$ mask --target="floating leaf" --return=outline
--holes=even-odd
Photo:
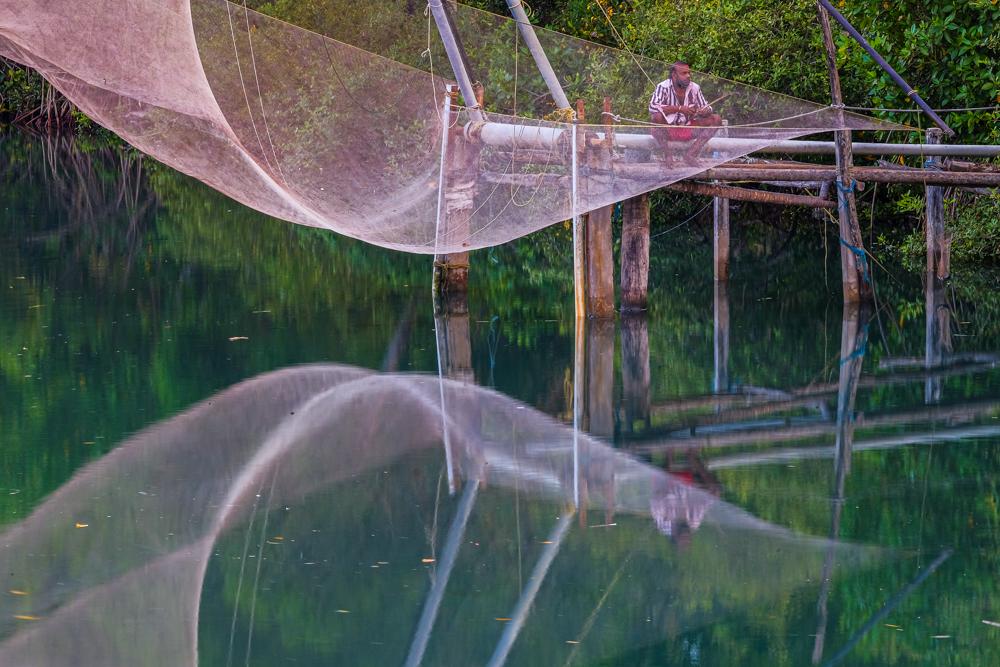
[[[89,526],[89,524],[87,523],[76,522],[75,525],[76,528],[85,528]]]

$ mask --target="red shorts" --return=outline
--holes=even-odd
[[[692,139],[694,131],[694,128],[690,126],[672,126],[667,128],[665,132],[669,141],[688,141]]]

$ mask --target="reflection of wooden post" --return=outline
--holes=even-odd
[[[860,378],[867,338],[866,328],[861,326],[860,321],[863,317],[867,321],[868,313],[862,314],[857,304],[845,303],[843,313],[842,336],[838,393],[836,440],[835,450],[834,489],[831,501],[831,518],[830,545],[823,566],[821,591],[817,609],[819,617],[812,658],[813,664],[819,664],[822,658],[828,619],[827,606],[835,557],[836,542],[839,538],[840,527],[845,497],[846,479],[850,469],[854,430],[854,411],[858,382]]]
[[[644,315],[622,317],[621,327],[622,378],[626,428],[631,432],[635,421],[640,420],[648,424],[650,412],[650,388],[651,380],[648,323]]]
[[[471,235],[471,218],[475,208],[476,176],[476,164],[482,147],[479,143],[466,141],[460,124],[456,123],[454,128],[446,131],[450,133],[445,161],[444,191],[444,223],[441,236],[450,243],[461,243]],[[464,295],[468,288],[469,255],[468,251],[438,255],[435,259],[435,271],[434,282],[436,290],[444,295]],[[457,88],[450,85],[449,90],[453,105],[452,113],[457,115]],[[478,102],[482,107],[482,88],[477,86]]]
[[[612,232],[612,220],[613,206],[606,206],[590,212],[587,225],[587,283],[588,315],[597,318],[606,318],[613,317],[615,312],[614,303]],[[611,170],[611,152],[605,143],[599,146],[586,148],[586,163],[588,167],[605,171]],[[610,113],[610,98],[605,98],[604,110]],[[610,132],[610,116],[606,114],[604,118],[608,127],[606,132]],[[593,184],[595,177],[590,176],[588,180]]]
[[[862,262],[867,262],[858,220],[854,190],[855,182],[852,177],[853,155],[851,132],[844,130],[835,132],[835,148],[838,173],[838,194],[839,230],[841,242],[842,275],[844,298],[846,302],[872,301],[873,297],[872,285],[866,280]],[[832,104],[840,109],[838,116],[843,126],[844,117],[842,110],[842,95],[836,60],[836,52],[827,11],[821,4],[817,3],[825,48],[830,80]]]
[[[944,211],[943,188],[939,186],[926,186],[926,218],[925,229],[926,233],[927,267],[928,276],[941,280],[947,279],[950,274],[950,239],[946,233],[944,223]],[[926,143],[931,144],[941,144],[943,132],[937,128],[930,128],[926,134]],[[940,163],[940,158],[932,157],[927,160],[925,168],[936,168]]]
[[[614,405],[613,401],[614,381],[614,356],[615,324],[613,320],[605,319],[595,319],[586,324],[586,356],[587,362],[585,391],[588,429],[592,435],[607,438],[614,437]],[[586,525],[586,510],[590,490],[585,482],[589,477],[591,463],[587,450],[581,449],[579,458],[580,472],[580,525]]]
[[[446,311],[440,311],[435,313],[436,326],[439,333],[438,344],[442,374],[448,378],[474,384],[474,376],[473,372],[469,314],[467,309],[453,309]],[[456,305],[456,300],[450,299],[448,303],[452,307]]]
[[[728,374],[729,352],[729,336],[730,328],[728,286],[726,282],[717,281],[714,285],[714,366],[713,393],[720,394],[729,392],[729,378]]]
[[[643,194],[624,201],[622,211],[622,236],[620,256],[621,272],[621,302],[622,312],[646,310],[648,294],[648,279],[650,255],[650,211],[648,194]]]
[[[952,351],[951,330],[951,312],[946,296],[944,286],[929,267],[926,277],[925,296],[925,367],[930,369],[941,365]],[[943,377],[928,377],[925,382],[925,404],[940,403],[942,396]]]

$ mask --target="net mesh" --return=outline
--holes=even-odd
[[[833,129],[890,130],[898,126],[700,73],[692,76],[726,127],[664,129],[650,123],[647,104],[656,83],[668,77],[669,64],[548,31],[536,32],[569,98],[583,100],[587,124],[543,120],[555,107],[512,19],[447,2],[473,78],[484,86],[486,120],[444,97],[445,85],[454,78],[436,29],[420,2],[393,0],[373,5],[336,0],[300,4],[290,10],[296,26],[223,0],[85,0],[85,6],[36,0],[0,2],[0,54],[38,70],[84,112],[144,152],[255,209],[295,223],[325,228],[385,247],[424,253],[461,251],[501,244],[567,218],[670,184],[787,139]],[[611,99],[611,112],[604,113],[604,98]]]
[[[238,384],[173,418],[137,434],[64,484],[22,521],[6,528],[0,541],[0,564],[15,594],[0,596],[0,665],[79,665],[198,664],[199,610],[206,568],[227,533],[247,531],[254,545],[267,538],[268,511],[274,526],[289,509],[299,525],[349,532],[352,524],[373,520],[352,510],[334,513],[321,491],[361,479],[382,478],[388,468],[422,453],[432,453],[427,466],[436,474],[443,464],[446,430],[460,477],[469,483],[480,477],[492,487],[515,489],[525,498],[550,499],[557,508],[573,502],[575,488],[591,490],[584,501],[593,508],[653,518],[641,539],[664,544],[666,528],[696,514],[699,533],[713,551],[724,551],[731,568],[713,575],[720,589],[737,585],[729,579],[736,572],[766,592],[801,585],[818,571],[825,552],[835,550],[840,566],[860,565],[882,556],[880,550],[800,535],[763,520],[583,434],[576,440],[571,429],[508,397],[470,384],[416,375],[382,375],[349,366],[317,365],[276,371]],[[407,494],[409,474],[393,474],[385,494]],[[312,582],[315,572],[296,559],[287,569],[299,580]],[[405,643],[412,628],[406,625],[384,631]],[[488,526],[495,501],[479,508]],[[400,524],[401,534],[419,534],[419,526]],[[659,564],[646,581],[663,581]],[[325,525],[332,514],[348,525]],[[342,577],[355,579],[353,560]],[[432,507],[434,497],[410,499]],[[579,469],[573,451],[577,440]]]

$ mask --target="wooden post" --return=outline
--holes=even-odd
[[[573,122],[573,132],[574,144],[571,155],[572,166],[571,183],[572,208],[574,288],[575,315],[578,320],[586,316],[587,311],[586,288],[587,278],[586,274],[587,216],[579,211],[579,164],[586,147],[586,139],[584,135],[579,129],[580,125],[585,122],[585,111],[583,99],[576,102],[576,116]],[[582,335],[577,336],[577,348],[582,346]]]
[[[939,186],[926,186],[926,221],[927,269],[928,277],[933,280],[946,280],[950,274],[950,239],[946,233],[944,223],[944,211],[943,188]],[[926,143],[931,144],[941,144],[943,132],[937,128],[930,128],[926,134]],[[940,158],[932,157],[925,162],[925,169],[936,169],[940,164]]]
[[[650,256],[650,210],[648,193],[627,199],[623,204],[622,215],[622,237],[620,254],[621,274],[621,300],[623,313],[641,311],[646,309],[648,302],[648,279]]]
[[[855,182],[852,176],[853,156],[851,132],[847,130],[835,132],[835,149],[838,174],[837,192],[844,300],[849,303],[873,301],[873,292],[868,273],[869,269],[858,220],[854,191]],[[843,104],[836,55],[828,13],[821,3],[817,3],[830,79],[832,105],[838,109],[839,116],[843,120]]]
[[[596,318],[609,318],[615,315],[613,272],[612,223],[613,206],[606,206],[592,211],[588,214],[587,231],[587,282],[588,316]],[[609,172],[611,168],[611,152],[605,141],[599,146],[586,148],[585,157],[587,166],[593,169]],[[606,132],[610,132],[610,98],[605,98],[604,103]],[[590,176],[591,181],[598,177]],[[589,144],[585,139],[585,146]]]
[[[714,257],[714,281],[719,282],[728,281],[729,275],[730,241],[730,212],[729,199],[717,195],[713,200],[714,233],[713,237]],[[721,133],[722,137],[728,137],[728,121],[722,120],[723,128]]]
[[[476,176],[475,165],[481,150],[481,143],[466,141],[461,127],[457,124],[450,131],[446,160],[444,184],[444,223],[442,235],[451,242],[467,238],[471,233],[471,218],[475,208]],[[460,302],[464,302],[468,287],[469,253],[465,251],[438,255],[435,259],[435,269],[434,284],[437,290],[447,301],[453,298]],[[453,103],[452,113],[458,113],[457,104],[458,89],[450,86],[448,93]],[[478,104],[482,107],[482,87],[477,85]]]

